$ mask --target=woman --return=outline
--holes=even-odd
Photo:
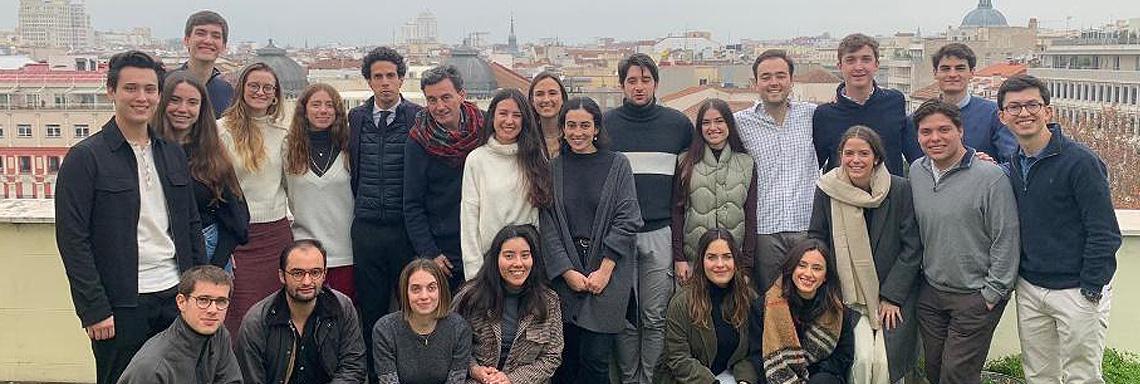
[[[293,215],[292,234],[295,239],[317,239],[327,250],[327,270],[326,281],[328,285],[355,300],[353,272],[353,257],[350,234],[354,208],[354,198],[350,183],[348,147],[348,127],[344,103],[336,90],[327,84],[318,83],[309,86],[303,91],[296,105],[286,143],[285,169],[289,206]]]
[[[166,77],[161,98],[151,125],[164,137],[172,142],[181,144],[187,155],[197,207],[202,223],[202,230],[205,241],[205,263],[225,268],[232,273],[231,254],[238,245],[248,243],[249,212],[229,156],[222,145],[207,92],[198,79],[185,71],[176,71]]]
[[[528,101],[539,121],[548,154],[551,159],[559,154],[561,131],[558,121],[562,106],[568,100],[568,94],[561,80],[553,72],[541,72],[533,78],[528,91]]]
[[[399,281],[399,301],[401,310],[387,315],[376,322],[373,328],[373,348],[374,368],[381,384],[411,383],[460,384],[466,381],[471,352],[472,333],[465,320],[457,314],[449,310],[451,297],[446,278],[439,266],[429,259],[415,259],[402,270]]]
[[[788,253],[788,259],[782,268],[782,272],[762,298],[753,303],[753,316],[749,331],[751,359],[767,383],[845,384],[851,368],[854,350],[853,330],[855,313],[845,308],[841,300],[838,278],[833,260],[827,253],[826,245],[816,239],[809,238],[798,243]]]
[[[744,239],[743,253],[736,254],[737,267],[745,271],[745,276],[750,276],[756,232],[756,173],[753,160],[744,149],[731,109],[725,101],[713,98],[701,103],[696,116],[696,136],[703,140],[693,140],[687,152],[679,155],[674,185],[671,227],[673,255],[677,281],[683,285],[689,280],[692,263],[699,263],[700,254],[695,250],[702,235],[713,228],[726,228],[738,239]]]
[[[685,383],[702,384],[712,383],[735,384],[739,382],[758,383],[758,373],[752,362],[748,360],[748,333],[751,305],[756,296],[744,272],[735,265],[740,251],[730,230],[715,228],[704,233],[696,249],[701,257],[695,261],[695,277],[671,300],[666,316],[665,346],[662,357],[653,376],[657,383]]]
[[[552,161],[554,203],[540,213],[543,247],[547,252],[546,271],[562,301],[565,346],[562,365],[553,377],[556,383],[600,383],[609,381],[609,364],[613,356],[613,345],[617,335],[629,324],[636,324],[636,311],[631,300],[636,269],[635,260],[636,231],[642,224],[630,163],[623,155],[609,150],[600,108],[590,98],[574,98],[566,102],[560,115],[559,124],[563,127],[561,155]]]
[[[826,173],[818,180],[809,235],[825,242],[834,250],[843,302],[858,313],[852,381],[860,383],[895,383],[910,372],[915,365],[917,342],[916,302],[921,255],[921,244],[914,212],[910,186],[907,179],[889,174],[884,164],[884,148],[878,133],[864,126],[853,126],[840,138],[838,156],[841,166]]]
[[[563,346],[562,319],[557,294],[546,286],[542,256],[538,246],[539,235],[532,225],[507,225],[494,236],[489,250],[485,253],[482,268],[474,279],[461,290],[456,299],[456,311],[466,319],[472,330],[473,358],[468,369],[468,384],[513,384],[548,383],[560,363]]]
[[[541,135],[525,98],[517,89],[499,90],[490,103],[484,128],[481,132],[480,145],[468,155],[464,164],[460,212],[460,229],[464,276],[469,280],[474,279],[483,262],[483,255],[491,245],[491,240],[500,229],[510,224],[538,224],[538,209],[548,206],[552,198],[549,165]]]
[[[226,320],[227,329],[240,329],[240,321],[250,306],[281,287],[277,274],[279,252],[294,241],[287,218],[287,206],[282,155],[286,130],[277,124],[281,114],[282,94],[276,74],[267,64],[260,62],[246,66],[240,73],[235,91],[237,98],[218,122],[220,136],[230,158],[234,160],[234,169],[250,211],[249,242],[235,249],[233,256],[234,270],[234,287]]]

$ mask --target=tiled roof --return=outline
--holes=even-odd
[[[802,71],[798,72],[793,75],[793,81],[797,83],[812,84],[838,84],[842,82],[841,79],[823,68],[816,66],[811,66]]]
[[[745,101],[728,101],[729,106],[733,113],[752,107],[756,102]],[[695,121],[697,112],[698,112],[701,103],[697,103],[682,111],[691,121]]]
[[[529,88],[529,79],[510,69],[498,63],[491,61],[489,64],[499,88],[514,88],[524,92]]]
[[[974,76],[985,76],[983,77],[1000,76],[1006,78],[1021,74],[1027,73],[1027,65],[1020,63],[1011,63],[1008,62],[1004,63],[999,63],[991,65],[976,71]]]
[[[22,68],[14,70],[0,70],[0,82],[9,83],[19,82],[24,83],[100,83],[105,81],[106,77],[106,67],[100,67],[98,71],[88,71],[60,70],[52,69],[45,63],[37,63],[35,64],[30,64]]]
[[[924,101],[929,100],[936,98],[940,96],[941,92],[936,82],[929,85],[922,87],[911,93],[911,98],[915,100],[920,100]]]

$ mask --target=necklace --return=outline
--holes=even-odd
[[[332,160],[332,156],[322,152],[323,151],[316,151],[317,157],[324,158],[324,165],[323,167],[317,163],[315,159],[310,158],[310,162],[314,169],[318,175],[324,175],[331,166]]]

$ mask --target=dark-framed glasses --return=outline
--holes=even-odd
[[[218,298],[203,296],[192,296],[191,294],[190,298],[193,299],[197,308],[204,310],[209,308],[209,307],[212,302],[217,310],[226,310],[230,303],[229,298],[225,297],[216,297]]]
[[[304,279],[305,276],[309,276],[311,279],[316,280],[321,278],[325,275],[326,271],[324,268],[315,268],[309,270],[295,269],[287,271],[286,270],[286,274],[296,281],[300,281]]]
[[[1030,115],[1035,115],[1040,112],[1044,108],[1044,104],[1039,103],[1035,102],[1031,102],[1023,104],[1010,104],[1006,105],[1003,109],[1005,113],[1013,115],[1020,115],[1022,110],[1028,111]]]

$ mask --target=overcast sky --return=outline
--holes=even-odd
[[[511,13],[515,14],[517,35],[522,43],[554,36],[570,44],[607,36],[622,39],[647,39],[687,30],[710,30],[715,40],[727,43],[746,38],[765,39],[830,33],[834,36],[856,31],[880,35],[919,29],[926,35],[960,23],[963,16],[978,3],[973,0],[940,1],[912,0],[583,0],[311,0],[87,0],[87,7],[95,29],[125,30],[135,26],[149,26],[156,37],[180,37],[186,16],[197,9],[212,9],[221,12],[231,24],[231,41],[264,41],[268,38],[294,45],[340,42],[347,44],[374,44],[394,42],[400,25],[426,9],[438,16],[440,38],[446,43],[456,43],[469,32],[485,31],[492,42],[505,42]],[[1011,25],[1025,25],[1029,17],[1037,17],[1043,27],[1053,28],[1097,26],[1116,19],[1140,18],[1140,0],[994,0],[995,7],[1004,13]],[[0,29],[15,29],[19,0],[0,0]]]

